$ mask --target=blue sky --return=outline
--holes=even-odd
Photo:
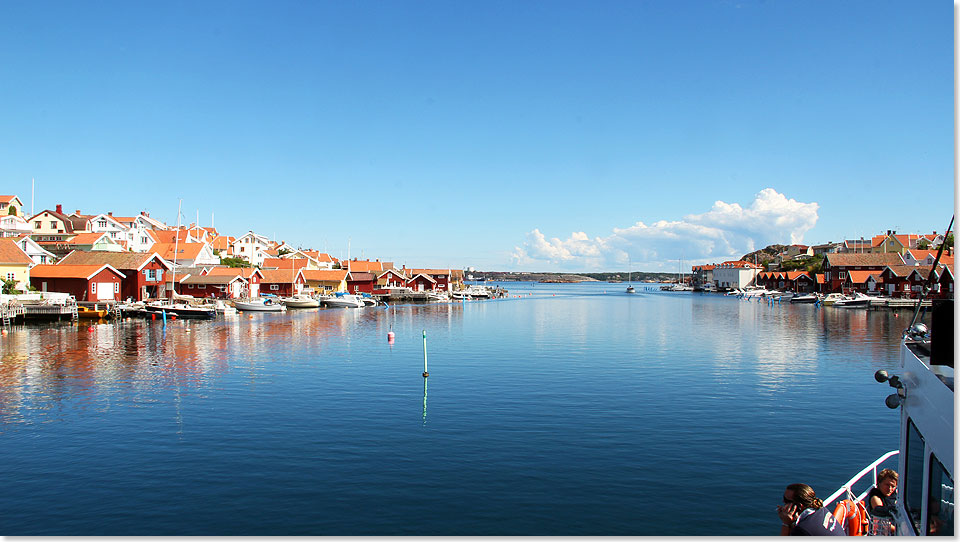
[[[143,210],[173,224],[181,197],[185,220],[215,225],[223,234],[239,235],[249,231],[334,254],[379,258],[413,266],[517,270],[620,270],[676,270],[678,257],[691,264],[721,261],[776,242],[819,243],[882,233],[943,231],[953,211],[953,5],[947,2],[785,1],[510,1],[474,2],[407,1],[199,2],[28,2],[0,4],[0,192],[17,194],[30,209],[31,179],[36,179],[34,210],[53,208],[131,215]]]

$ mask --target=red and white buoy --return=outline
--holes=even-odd
[[[390,331],[389,331],[387,335],[387,338],[388,344],[393,344],[395,340],[395,336],[394,332]]]

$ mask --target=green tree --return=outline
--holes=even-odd
[[[233,268],[244,268],[251,267],[250,263],[240,258],[230,257],[225,258],[221,258],[221,264]]]
[[[18,215],[17,210],[14,206],[10,206],[8,209],[8,215],[12,215],[14,216]]]
[[[12,279],[3,279],[2,294],[19,294],[23,292],[16,288],[17,281]]]
[[[920,239],[917,244],[917,248],[921,250],[925,250],[929,248],[930,247],[930,243],[929,241],[925,239]]]
[[[278,257],[280,257],[286,254],[292,253],[294,251],[287,249],[280,249],[278,252]]]

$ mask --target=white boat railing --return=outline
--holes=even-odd
[[[886,453],[862,470],[830,496],[823,500],[823,506],[825,507],[829,505],[837,499],[845,494],[847,498],[857,501],[862,500],[877,483],[877,476],[878,474],[877,467],[888,459],[899,454],[899,450],[894,450]],[[859,481],[867,474],[872,472],[873,483],[858,496],[854,496],[852,488]]]

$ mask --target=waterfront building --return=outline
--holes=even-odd
[[[373,293],[377,285],[377,277],[375,273],[371,272],[366,272],[348,271],[346,279],[347,283],[347,290],[351,293]]]
[[[900,265],[904,263],[899,253],[895,252],[887,253],[835,253],[827,254],[823,262],[824,280],[824,290],[828,292],[841,292],[847,280],[847,272],[852,271],[871,271],[880,272],[888,265]]]
[[[761,270],[760,266],[750,262],[742,261],[727,261],[715,266],[714,271],[714,279],[718,288],[725,289],[743,288],[756,285],[756,278]]]
[[[231,299],[240,298],[248,288],[248,280],[238,275],[187,274],[183,279],[178,281],[179,295],[190,295],[198,298]]]
[[[30,272],[30,284],[42,292],[59,292],[71,294],[79,301],[115,301],[120,299],[121,282],[126,276],[110,265],[63,265],[41,264],[33,267]]]
[[[244,288],[240,295],[254,298],[260,296],[260,284],[263,279],[263,272],[259,269],[251,267],[245,268],[217,267],[212,267],[203,275],[239,277],[245,279]]]
[[[932,266],[915,266],[904,264],[885,266],[880,273],[880,279],[885,294],[892,297],[907,298],[916,298],[929,277]],[[953,298],[954,279],[951,267],[940,263],[935,274],[936,283],[926,297],[930,299],[943,298]]]
[[[337,269],[327,269],[313,270],[303,269],[302,273],[307,287],[312,288],[318,292],[327,293],[344,292],[348,291],[347,279],[348,271]]]
[[[172,273],[172,263],[166,260],[157,253],[116,252],[96,251],[87,252],[81,251],[73,251],[62,259],[57,265],[107,265],[121,272],[126,277],[122,278],[118,299],[132,299],[136,301],[166,297],[165,275]]]
[[[295,270],[291,269],[261,269],[262,278],[260,289],[263,294],[272,294],[280,296],[292,296],[301,292],[306,283],[302,271],[299,269]]]
[[[434,290],[443,291],[452,291],[455,289],[462,289],[463,285],[463,272],[460,270],[455,270],[448,268],[406,268],[405,264],[401,270],[403,274],[411,279],[420,274],[429,276],[435,281]]]
[[[692,287],[696,290],[701,290],[716,286],[714,276],[715,265],[710,264],[706,265],[692,266]]]

